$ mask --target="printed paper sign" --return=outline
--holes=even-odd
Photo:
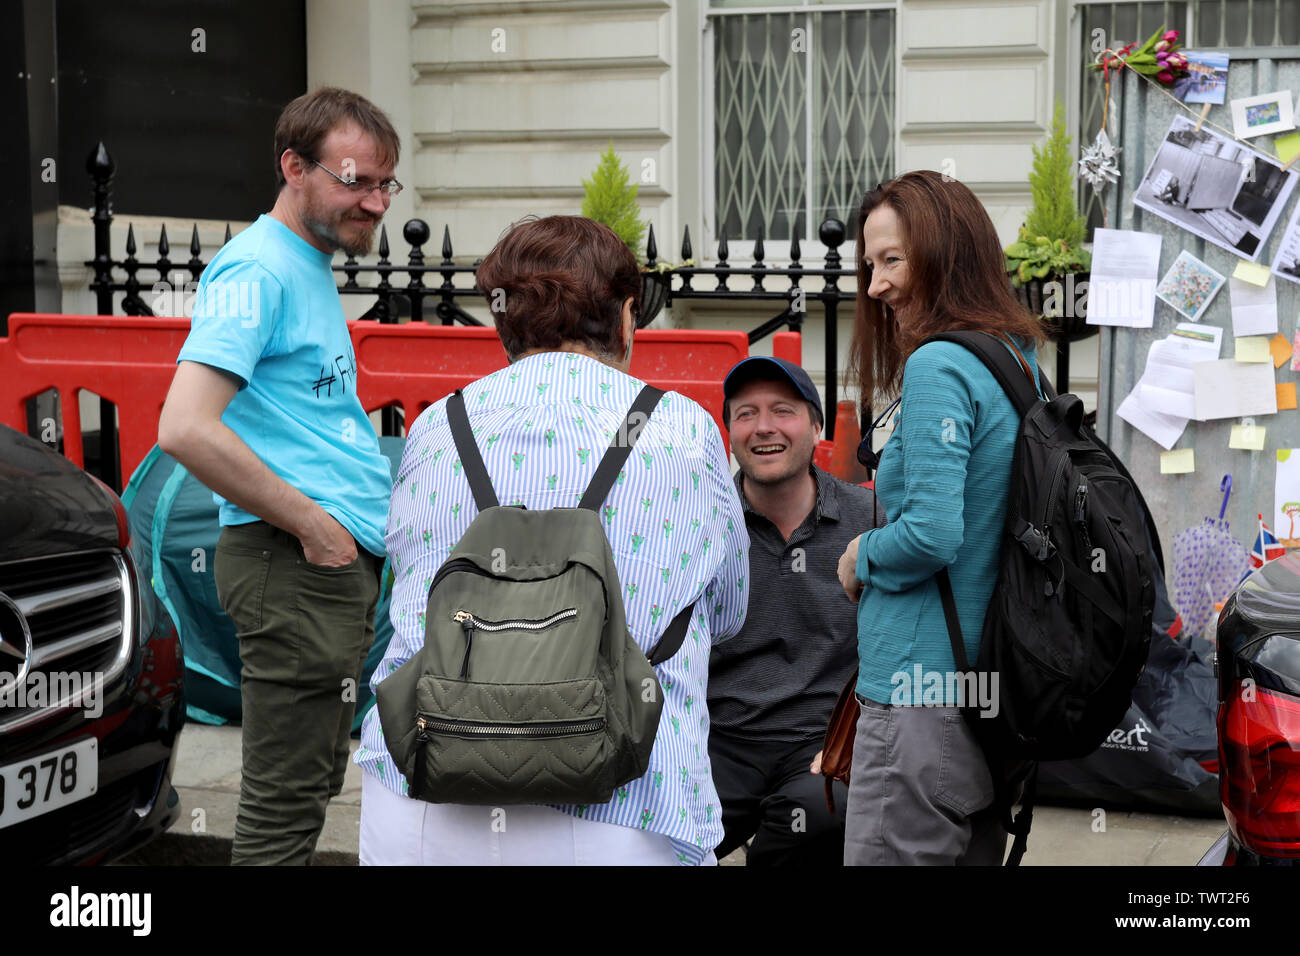
[[[1230,360],[1199,362],[1193,366],[1196,419],[1201,421],[1226,418],[1234,418],[1277,413],[1275,373],[1271,362],[1255,363],[1243,363]]]
[[[1094,236],[1087,315],[1087,324],[1148,328],[1153,325],[1155,304],[1154,297],[1162,236],[1132,231],[1096,228]]]

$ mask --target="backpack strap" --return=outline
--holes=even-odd
[[[1017,351],[1015,357],[1000,343],[995,345],[996,338],[990,333],[964,330],[942,332],[928,338],[922,345],[935,341],[947,341],[961,345],[978,357],[994,376],[1015,407],[1022,418],[1036,404],[1041,400],[1028,376],[1029,368]]]
[[[994,330],[989,333],[995,336],[1010,348],[1013,356],[1017,361],[1032,386],[1035,382],[1035,376],[1031,371],[1019,348],[1015,344],[1008,335],[1000,330]]]
[[[994,799],[990,812],[996,813],[1002,826],[1014,839],[1005,865],[1009,867],[1019,866],[1027,848],[1027,840],[1032,824],[1036,793],[1038,764],[1034,762],[1024,783],[1020,801],[1020,812],[1013,816],[1014,804],[1010,788],[1011,784],[1003,775],[1002,761],[994,754],[990,754],[980,740],[994,785]],[[971,670],[961,635],[961,629],[948,571],[945,566],[935,575],[943,607],[956,667],[963,674]],[[981,718],[968,718],[968,722]]]
[[[664,662],[676,654],[684,642],[697,601],[693,603],[677,614],[647,656],[650,664],[656,666]]]
[[[1014,838],[1004,866],[1010,867],[1018,867],[1027,849],[1027,840],[1032,826],[1036,797],[1039,764],[1035,761],[1024,783],[1020,800],[1021,811],[1009,825],[1003,824]],[[1005,799],[1009,804],[1010,796],[998,799]],[[995,779],[995,792],[999,789]],[[1010,807],[1006,815],[1010,818]]]
[[[1027,391],[1023,377],[1013,372],[1012,357],[1005,348],[993,348],[986,337],[994,334],[962,330],[938,333],[921,344],[933,341],[950,341],[965,347],[982,359],[1023,417],[1039,398]],[[1158,533],[1151,510],[1142,495],[1140,488],[1120,459],[1093,430],[1088,429],[1089,437],[1110,459],[1118,472],[1127,479],[1134,489],[1144,512],[1150,547],[1163,574],[1165,563]],[[1039,368],[1038,380],[1044,396],[1048,402],[1057,397],[1057,393]],[[1017,351],[1016,356],[1024,373],[1028,376],[1029,368]]]
[[[652,385],[645,385],[629,408],[624,421],[601,460],[577,507],[597,512],[612,488],[619,472],[626,461],[646,421],[665,393]]]
[[[662,389],[646,384],[637,395],[627,413],[623,423],[598,465],[595,473],[577,507],[597,512],[612,488],[638,437],[642,428],[665,393]],[[676,615],[647,655],[650,664],[655,667],[675,655],[683,644],[697,602],[693,602]]]
[[[965,673],[971,669],[964,645],[961,629],[947,567],[945,566],[938,571],[935,576],[939,591],[956,667],[960,672]]]
[[[950,341],[963,346],[980,358],[1013,403],[1022,419],[1040,400],[1027,364],[1016,348],[1014,357],[1003,345],[993,345],[994,334],[963,330],[939,333],[926,341]],[[1020,813],[1013,816],[1013,797],[998,756],[985,751],[994,785],[994,800],[992,809],[998,816],[1002,825],[1014,838],[1005,866],[1019,866],[1027,848],[1027,840],[1032,824],[1037,785],[1037,762],[1033,764],[1024,783],[1020,801]],[[935,575],[956,666],[963,674],[971,669],[965,649],[949,574],[945,566]],[[1055,397],[1039,371],[1039,382],[1048,398]]]
[[[446,405],[447,416],[453,439],[479,512],[498,506],[499,502],[482,459],[479,448],[470,428],[462,391],[458,388],[449,399]]]

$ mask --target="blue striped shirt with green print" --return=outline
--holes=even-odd
[[[665,704],[647,775],[619,788],[610,804],[556,808],[583,818],[662,833],[673,841],[681,864],[699,864],[721,839],[720,805],[710,774],[708,751],[707,675],[711,645],[741,630],[748,605],[748,534],[723,443],[713,419],[698,404],[670,391],[650,416],[600,512],[622,582],[628,627],[640,648],[650,649],[680,608],[699,600],[683,649],[656,669],[665,691]],[[549,351],[529,356],[464,388],[469,420],[500,502],[535,510],[576,505],[643,382],[581,354]],[[423,618],[431,580],[477,513],[445,416],[445,399],[428,408],[411,427],[390,506],[386,543],[395,575],[391,614],[394,632],[386,656],[374,672],[373,687],[411,657],[423,642]],[[367,715],[355,761],[396,793],[406,792],[406,782],[388,754],[376,710]]]

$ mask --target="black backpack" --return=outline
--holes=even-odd
[[[1023,361],[989,333],[959,331],[937,334],[926,341],[951,341],[972,351],[993,374],[1022,417],[1014,453],[1000,569],[984,622],[979,654],[972,670],[966,655],[947,568],[936,575],[957,667],[970,689],[995,676],[998,711],[992,718],[967,702],[962,711],[989,760],[996,790],[994,809],[1015,839],[1007,865],[1017,865],[1025,850],[1032,817],[1037,761],[1078,758],[1094,751],[1125,715],[1136,683],[1148,657],[1155,597],[1154,570],[1159,563],[1158,537],[1141,493],[1120,461],[1083,422],[1083,404],[1074,394],[1056,395],[1040,374],[1046,400],[1039,398]],[[1012,821],[1011,810],[1023,783],[1022,812]]]

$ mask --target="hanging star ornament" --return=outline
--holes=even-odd
[[[1093,143],[1083,149],[1079,163],[1080,177],[1090,184],[1096,193],[1100,194],[1108,183],[1116,183],[1121,175],[1117,159],[1120,148],[1113,145],[1104,127],[1098,133]]]

